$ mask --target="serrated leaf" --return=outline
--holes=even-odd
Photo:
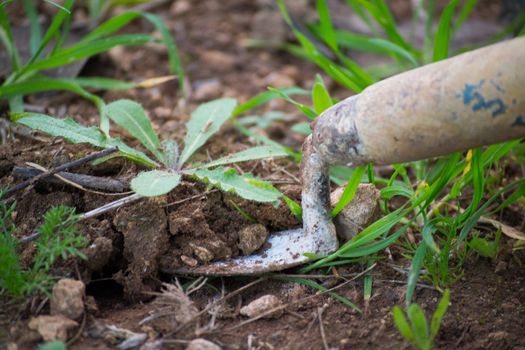
[[[428,324],[424,312],[418,304],[411,304],[407,310],[408,317],[412,326],[415,342],[420,349],[428,349],[431,347],[426,345],[429,343],[429,335]]]
[[[174,172],[155,170],[141,173],[131,181],[131,189],[141,196],[148,197],[159,196],[168,193],[180,183],[181,175]]]
[[[196,177],[203,181],[211,184],[225,191],[234,193],[246,199],[261,202],[277,202],[281,196],[280,192],[270,184],[261,180],[245,175],[242,176],[236,173],[234,168],[226,170],[221,167],[219,167],[212,170],[204,169],[199,169],[192,172]]]
[[[184,164],[210,137],[217,132],[220,128],[228,119],[232,114],[237,104],[236,99],[227,98],[219,99],[200,105],[192,114],[187,126],[187,133],[184,142],[185,146],[179,160],[179,165]]]
[[[392,313],[395,325],[398,330],[407,341],[413,343],[415,340],[415,338],[411,328],[401,308],[397,305],[393,307]]]
[[[430,342],[437,336],[443,318],[449,306],[450,294],[450,290],[446,289],[433,315],[431,320],[430,333]]]
[[[162,161],[163,157],[160,151],[161,145],[160,141],[157,136],[146,113],[140,104],[134,101],[123,99],[112,102],[106,105],[105,111],[110,119],[130,133],[134,137],[138,140],[151,152],[155,155],[158,160]]]
[[[275,157],[284,157],[289,155],[282,148],[273,146],[260,146],[256,147],[250,148],[249,149],[235,153],[208,163],[198,166],[198,168],[208,168],[217,166],[222,165],[254,160]]]

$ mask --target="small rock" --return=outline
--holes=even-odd
[[[212,50],[208,51],[204,51],[201,56],[202,61],[203,59],[203,64],[213,68],[217,72],[227,72],[232,70],[235,68],[237,61],[236,57],[234,55],[225,53],[220,51]]]
[[[260,224],[253,224],[242,229],[239,233],[239,240],[238,247],[242,251],[244,255],[248,255],[259,249],[263,245],[267,238],[269,233],[265,226]]]
[[[83,299],[84,297],[85,287],[83,282],[71,279],[60,279],[53,288],[50,304],[51,315],[62,315],[71,319],[77,319],[81,317],[84,311],[84,303]]]
[[[153,112],[155,116],[161,119],[168,119],[172,117],[173,115],[173,110],[170,108],[163,106],[158,106],[160,107],[156,107]]]
[[[87,265],[90,269],[95,271],[99,271],[106,265],[110,258],[113,251],[112,240],[106,237],[97,237],[89,247],[85,249],[84,253],[87,257]]]
[[[170,8],[171,15],[172,14],[176,16],[180,16],[186,14],[191,8],[190,2],[185,0],[177,0],[176,2],[175,0]]]
[[[251,318],[256,317],[270,310],[282,305],[281,301],[274,295],[269,294],[261,297],[253,301],[240,309],[240,314]],[[265,316],[265,318],[276,318],[280,317],[283,313],[283,309],[281,309],[270,314]]]
[[[198,265],[198,261],[196,259],[189,257],[185,255],[181,255],[180,258],[183,263],[188,266],[193,267],[197,266]]]
[[[206,248],[191,243],[189,244],[192,249],[193,249],[193,253],[201,262],[206,263],[210,262],[214,258],[214,254],[209,250]]]
[[[515,311],[516,307],[512,302],[503,302],[501,305],[502,312],[503,311],[507,313],[510,313],[514,311]]]
[[[39,316],[30,320],[28,326],[30,329],[35,330],[41,335],[44,341],[48,341],[59,340],[66,341],[68,338],[68,332],[72,330],[78,326],[77,322],[65,317],[61,315],[56,315],[52,316]]]
[[[221,350],[221,347],[220,347],[212,342],[202,338],[198,338],[191,341],[186,348],[186,350]]]
[[[379,202],[380,192],[373,184],[360,184],[357,189],[354,197],[350,203],[341,211],[335,219],[336,230],[339,236],[348,241],[364,228],[377,219],[380,214]],[[337,204],[344,190],[344,187],[340,187],[333,191],[330,198],[332,207]]]
[[[286,74],[282,72],[271,72],[271,73],[267,75],[264,79],[264,84],[275,88],[279,88],[290,87],[296,85],[296,81],[293,78]]]
[[[213,99],[219,97],[221,94],[222,86],[218,79],[208,79],[206,80],[202,80],[194,82],[194,94],[193,96],[196,101],[204,101]]]

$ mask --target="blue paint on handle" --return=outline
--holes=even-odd
[[[511,126],[516,127],[525,127],[525,119],[522,115],[518,115],[515,120]]]
[[[463,100],[464,105],[471,106],[473,112],[487,110],[492,110],[491,116],[494,118],[501,114],[504,114],[507,108],[507,107],[501,98],[495,98],[490,100],[486,100],[481,91],[485,80],[481,80],[478,84],[466,84],[462,94]],[[498,86],[497,90],[501,92],[503,90]]]

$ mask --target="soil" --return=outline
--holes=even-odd
[[[408,262],[402,255],[402,248],[394,245],[373,270],[373,296],[364,302],[362,272],[367,266],[356,264],[337,267],[330,276],[316,270],[306,277],[355,302],[361,313],[312,288],[273,277],[212,278],[187,296],[177,286],[190,284],[193,280],[164,273],[178,266],[193,266],[211,261],[227,259],[252,250],[240,236],[251,235],[256,245],[259,235],[300,225],[286,207],[252,203],[184,178],[183,183],[167,196],[139,202],[82,222],[80,228],[91,243],[83,250],[88,259],[56,266],[53,272],[58,276],[81,279],[86,285],[87,315],[70,349],[112,349],[121,342],[105,327],[112,325],[148,336],[148,341],[163,340],[162,348],[184,349],[193,338],[206,338],[226,349],[410,349],[394,328],[390,312],[393,306],[403,304]],[[107,101],[129,97],[144,105],[161,137],[182,140],[185,123],[192,109],[203,101],[226,95],[244,101],[265,90],[267,86],[281,87],[295,85],[310,88],[318,68],[281,51],[247,48],[249,38],[288,39],[289,33],[271,1],[211,0],[196,2],[179,0],[152,8],[163,17],[176,38],[191,88],[190,98],[182,99],[176,81],[149,89],[99,93]],[[463,277],[451,287],[451,304],[436,342],[438,349],[525,349],[525,256],[509,248],[514,242],[503,237],[504,250],[493,260],[469,255],[465,261]],[[93,152],[89,147],[68,144],[15,129],[11,138],[0,147],[0,185],[9,186],[20,181],[12,176],[12,168],[31,161],[49,168]],[[99,207],[116,197],[76,189],[67,185],[39,183],[32,189],[18,193],[15,221],[19,238],[28,235],[41,223],[42,215],[53,206],[61,204],[74,207],[83,212]],[[104,76],[136,81],[168,74],[166,53],[160,45],[114,50],[87,61],[81,75]],[[27,327],[29,317],[50,312],[44,296],[36,296],[28,300],[11,300],[0,294],[0,348],[17,343],[18,349],[35,349],[39,340]],[[238,170],[252,173],[273,183],[291,198],[300,201],[299,165],[289,160],[266,160],[240,164]],[[97,124],[96,107],[68,93],[29,96],[28,104],[49,114],[72,117],[84,124]],[[289,117],[257,131],[288,146],[300,148],[304,137],[289,131],[290,126],[305,118],[284,102],[275,99],[257,112],[285,111]],[[198,157],[211,159],[252,146],[252,142],[227,125]],[[239,314],[240,308],[259,296],[273,294],[286,306],[282,316],[251,321]],[[115,159],[99,165],[84,165],[73,172],[128,180],[142,169],[128,161]],[[480,8],[473,16],[490,28],[501,28],[500,14],[508,2],[481,2]],[[441,294],[423,280],[414,299],[429,313],[435,309]],[[502,221],[520,230],[524,228],[524,207],[515,204],[503,213]],[[394,14],[401,23],[409,23],[410,1],[395,1]],[[29,266],[35,247],[29,242],[20,249],[21,263]],[[296,1],[293,5],[300,16],[311,17],[311,11],[304,11],[307,1]],[[336,97],[345,97],[349,93],[324,78]],[[138,21],[128,31],[147,31],[152,29],[146,22]],[[133,143],[121,130],[115,128],[114,133]],[[358,56],[355,60],[366,62],[370,58]]]

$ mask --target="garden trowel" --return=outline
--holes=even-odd
[[[525,36],[459,55],[455,57],[405,72],[376,83],[357,95],[349,97],[326,110],[313,124],[313,132],[303,145],[302,190],[303,227],[272,234],[262,249],[256,254],[196,267],[182,267],[167,272],[181,274],[204,275],[247,275],[281,270],[308,262],[313,257],[325,256],[337,250],[338,242],[334,225],[331,218],[329,202],[330,189],[328,171],[330,165],[337,164],[356,166],[370,163],[382,165],[412,161],[449,154],[453,152],[501,142],[525,136]]]

